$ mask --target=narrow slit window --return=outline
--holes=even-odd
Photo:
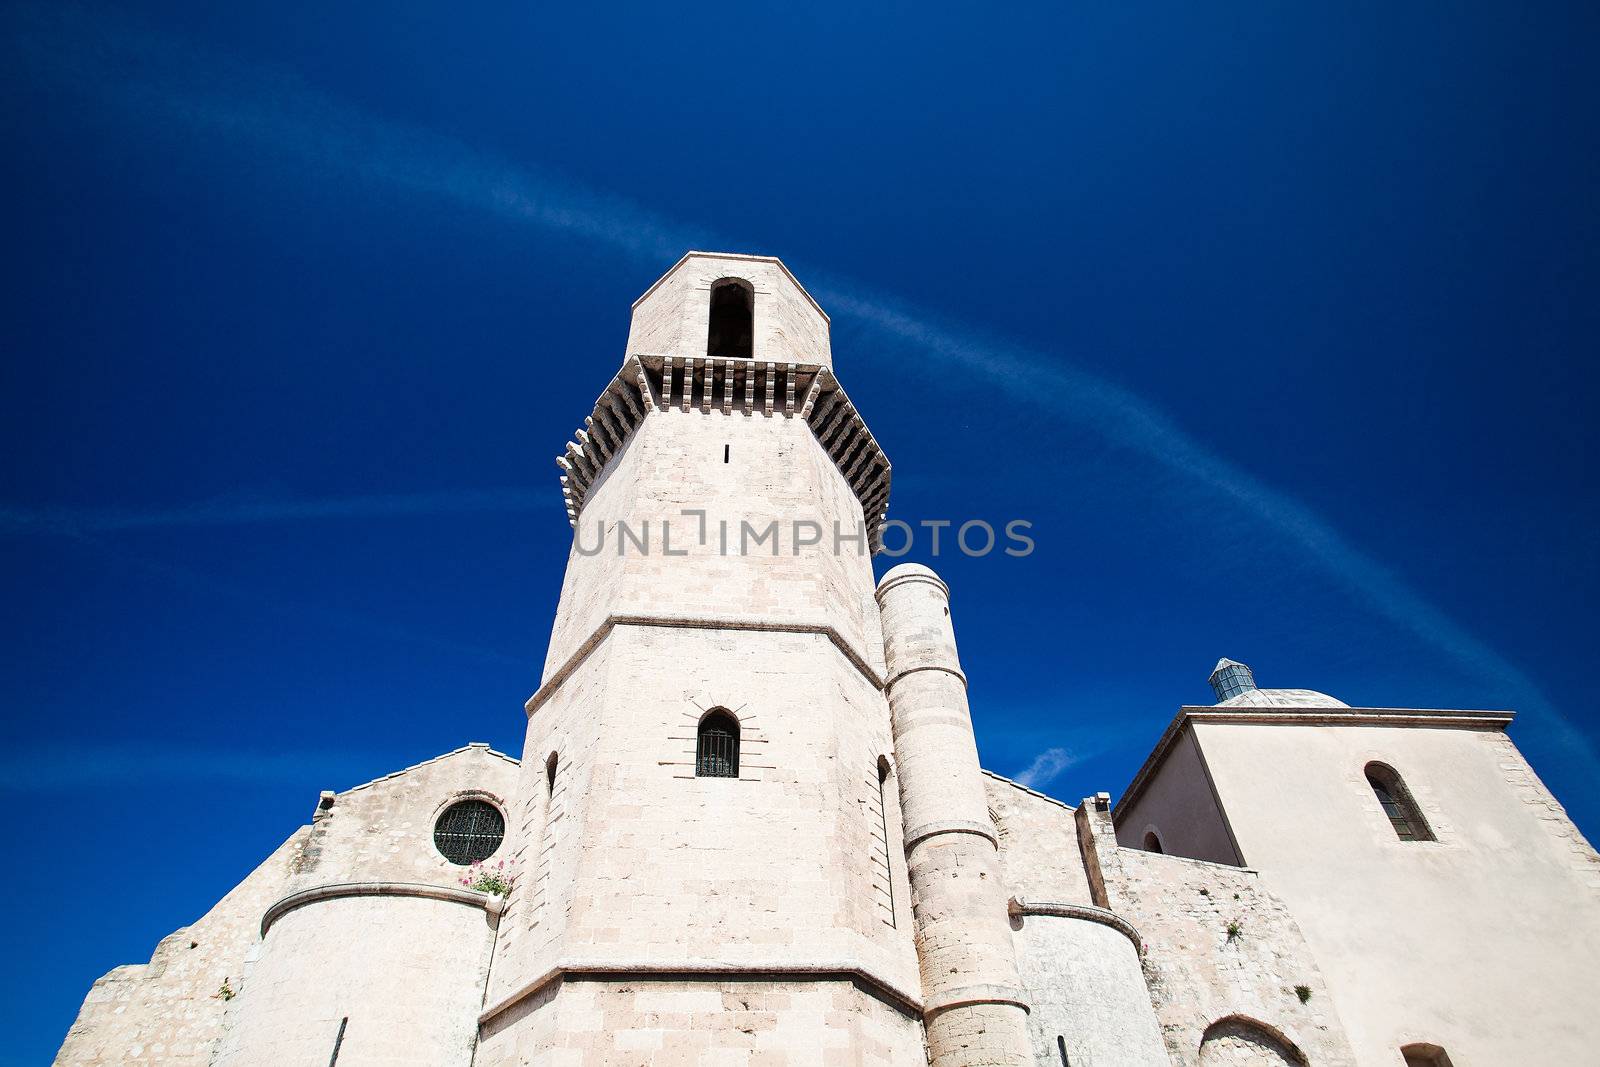
[[[1405,784],[1397,772],[1386,764],[1374,762],[1365,767],[1365,777],[1377,800],[1398,838],[1403,841],[1434,841],[1435,837]]]
[[[731,444],[725,444],[723,462],[726,464],[730,462],[731,450]]]
[[[697,777],[718,777],[737,778],[739,773],[739,752],[740,732],[738,723],[731,714],[722,709],[715,709],[702,719],[698,729],[695,773]]]
[[[877,818],[871,824],[873,859],[875,865],[874,880],[879,886],[883,898],[880,904],[885,910],[884,922],[891,927],[896,927],[895,901],[893,889],[893,868],[890,855],[886,803],[887,782],[892,770],[887,757],[880,755],[874,769],[877,788]]]
[[[1057,1040],[1057,1046],[1062,1067],[1071,1067],[1069,1058],[1064,1039],[1064,1036],[1058,1035]]]
[[[753,359],[753,291],[747,282],[737,279],[728,278],[717,281],[711,286],[707,356],[716,359]]]

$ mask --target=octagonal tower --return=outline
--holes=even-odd
[[[652,1051],[699,1063],[724,1048],[768,1053],[772,1062],[821,1063],[831,1048],[854,1064],[924,1065],[918,966],[909,905],[881,635],[869,550],[887,500],[890,465],[831,371],[827,317],[776,258],[689,253],[637,302],[624,361],[557,462],[574,537],[541,686],[530,700],[520,808],[512,814],[522,875],[502,918],[477,1063],[489,1065],[553,1062],[593,1064],[632,1062]]]

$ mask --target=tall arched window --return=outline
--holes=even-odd
[[[739,279],[726,278],[715,282],[711,288],[707,356],[713,358],[753,359],[753,291],[750,284]]]
[[[739,772],[739,749],[740,731],[738,722],[728,711],[719,708],[707,713],[699,723],[695,772],[697,777],[737,777]]]
[[[1403,781],[1394,769],[1380,762],[1372,762],[1365,767],[1365,777],[1399,839],[1405,841],[1433,841],[1435,837]]]

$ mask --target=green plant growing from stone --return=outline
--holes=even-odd
[[[1237,920],[1230,920],[1227,925],[1226,929],[1227,941],[1231,943],[1239,939],[1242,935],[1242,924]]]
[[[232,988],[227,977],[225,977],[222,982],[217,993],[213,994],[213,998],[220,999],[225,1002],[233,999],[236,994]]]
[[[1308,985],[1301,984],[1294,986],[1294,991],[1301,1004],[1305,1004],[1311,999],[1312,991]]]
[[[499,860],[493,868],[486,868],[480,860],[469,865],[467,875],[460,879],[461,884],[473,890],[501,896],[508,896],[515,879],[513,872],[507,868],[505,860]]]

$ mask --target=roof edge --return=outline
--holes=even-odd
[[[1075,806],[992,771],[980,768],[982,774],[1038,798],[1059,806],[1070,811],[1075,810]]]
[[[1141,797],[1180,735],[1191,722],[1238,723],[1291,726],[1324,725],[1341,726],[1374,725],[1411,727],[1504,728],[1514,720],[1516,712],[1507,710],[1420,709],[1307,706],[1302,708],[1273,706],[1185,706],[1175,715],[1112,809],[1113,820],[1118,819]]]
[[[486,742],[472,742],[454,749],[344,790],[337,795],[354,792],[400,776],[459,754],[473,750],[478,750],[520,766],[520,760],[492,748]]]

